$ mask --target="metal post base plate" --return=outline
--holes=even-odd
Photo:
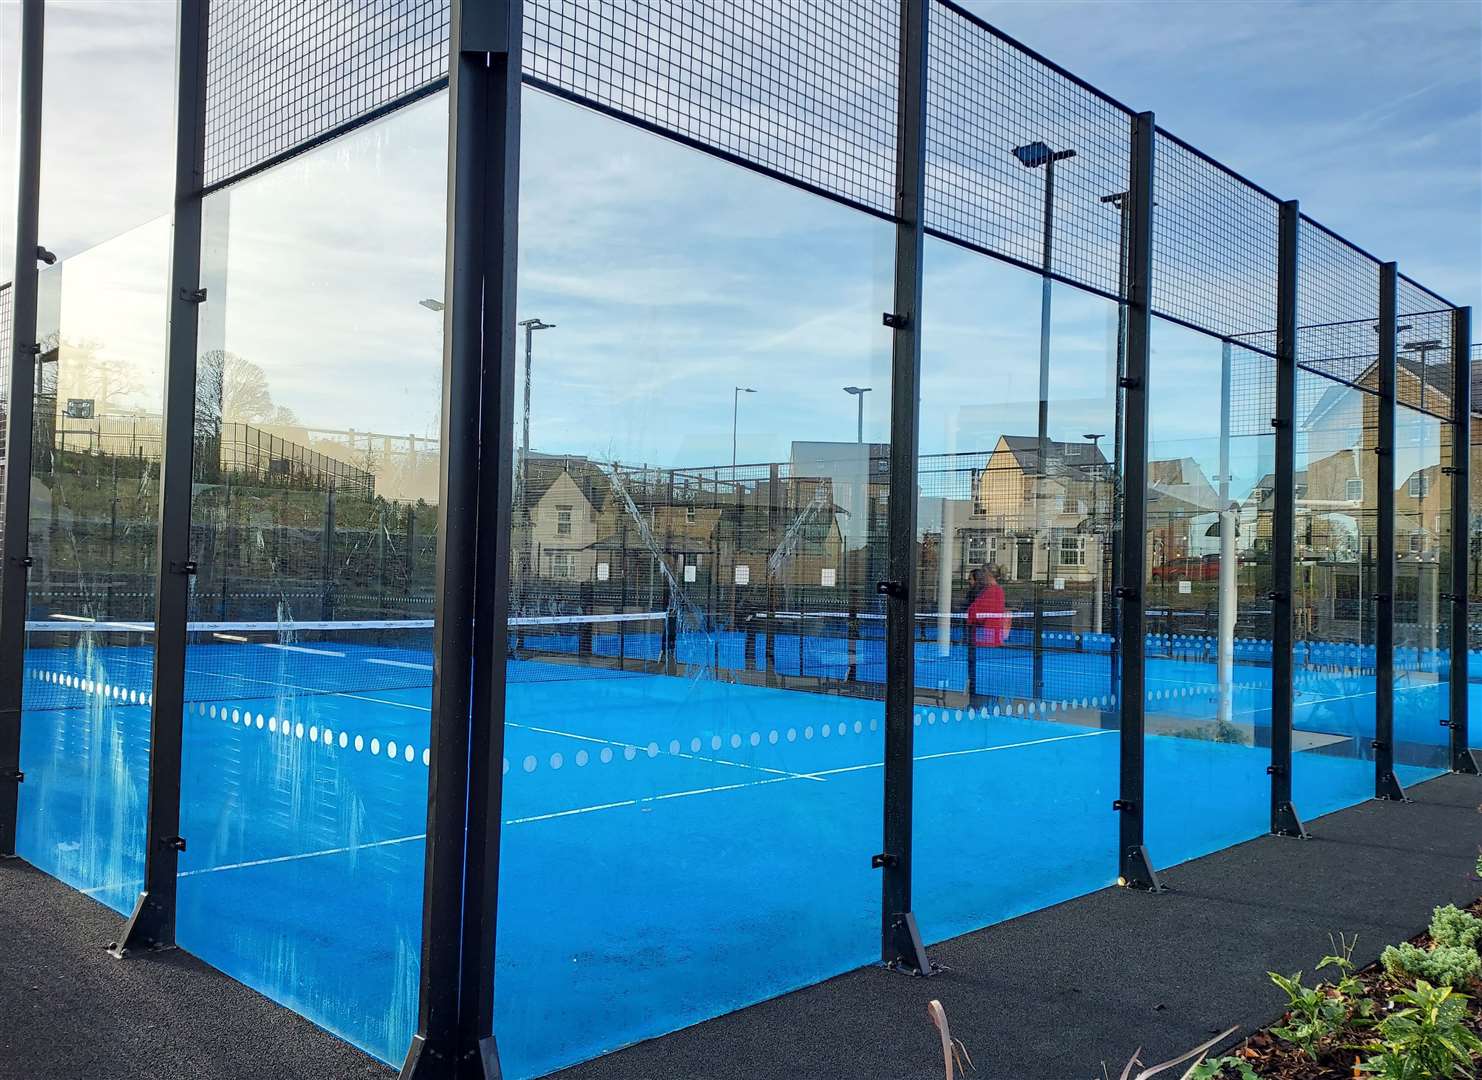
[[[1303,839],[1307,839],[1310,835],[1292,803],[1287,802],[1279,804],[1274,811],[1271,832],[1276,836]]]
[[[1471,749],[1463,749],[1454,754],[1451,768],[1452,772],[1465,775],[1482,775],[1475,752]]]
[[[149,892],[141,892],[133,913],[130,917],[118,941],[110,944],[107,949],[108,953],[116,959],[122,959],[132,952],[155,952],[176,949],[173,920],[167,919],[159,904],[153,901]]]
[[[1392,772],[1382,774],[1377,778],[1375,798],[1383,801],[1406,802],[1410,801],[1403,787],[1394,774]]]
[[[503,1080],[495,1039],[491,1036],[481,1039],[476,1047],[467,1052],[460,1052],[449,1045],[436,1046],[421,1035],[414,1036],[398,1080]]]
[[[939,973],[942,969],[927,957],[914,914],[913,912],[896,913],[891,924],[885,966],[890,970],[916,976],[931,976]]]
[[[1140,845],[1128,848],[1124,855],[1118,885],[1126,888],[1155,893],[1159,893],[1165,891],[1159,880],[1158,876],[1146,847]]]

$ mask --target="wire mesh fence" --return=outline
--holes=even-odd
[[[1157,313],[1214,332],[1217,336],[1240,338],[1247,347],[1267,351],[1265,334],[1275,328],[1279,202],[1198,153],[1186,144],[1160,131],[1157,137],[1154,183],[1154,253],[1153,304]]]
[[[1129,187],[1131,113],[951,4],[934,3],[930,15],[931,54],[928,61],[925,222],[930,232],[1031,267],[1044,268],[1077,284],[1113,297],[1123,294],[1123,195]]]

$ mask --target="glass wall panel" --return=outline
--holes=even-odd
[[[1297,378],[1295,560],[1293,576],[1294,664],[1293,798],[1306,820],[1373,797],[1375,780],[1371,745],[1375,730],[1375,619],[1377,516],[1376,436],[1378,429],[1378,399],[1372,392],[1340,383],[1299,368]],[[1373,386],[1372,366],[1365,379]]]
[[[1450,423],[1399,404],[1396,409],[1395,462],[1395,579],[1394,734],[1397,774],[1403,783],[1412,783],[1449,769],[1450,602],[1441,600],[1441,593],[1449,593],[1450,521],[1450,477],[1443,472],[1443,464],[1449,464]],[[1404,366],[1397,377],[1405,381],[1416,377]]]
[[[438,488],[447,99],[440,94],[208,198],[205,209],[202,318],[196,402],[192,552],[198,564],[190,603],[181,825],[190,847],[181,858],[178,940],[194,954],[387,1061],[400,1061],[413,1031],[417,1001],[432,668],[432,631]]]
[[[1155,318],[1149,384],[1150,425],[1147,502],[1146,617],[1147,843],[1165,866],[1268,832],[1271,693],[1270,515],[1275,488],[1273,416],[1276,362],[1268,357]]]
[[[893,230],[884,223],[546,96],[525,95],[519,305],[521,361],[515,431],[517,500],[512,520],[516,586],[512,597],[497,1008],[504,1068],[528,1076],[797,987],[877,958],[880,881],[869,860],[880,846],[884,611],[872,589],[884,566],[891,336],[881,322],[892,284]]]
[[[142,880],[152,658],[152,627],[169,235],[170,178],[174,7],[145,1],[49,5],[45,42],[39,242],[60,257],[39,276],[33,466],[30,481],[30,569],[23,681],[19,853],[31,862],[121,911],[131,910]],[[102,82],[120,89],[99,97]]]
[[[1118,541],[1118,305],[1072,288],[1055,286],[1047,297],[1040,277],[942,242],[927,240],[924,280],[917,643],[915,905],[924,936],[941,939],[1107,885],[1116,873],[1117,709],[1114,670],[1117,644],[1110,571]]]
[[[46,4],[41,192],[38,222],[39,243],[63,259],[146,222],[169,214],[173,200],[176,5],[155,0],[70,0]]]

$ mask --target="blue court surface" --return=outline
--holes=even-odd
[[[775,665],[819,677],[813,689],[774,689],[738,678],[740,641],[680,640],[676,673],[660,674],[658,638],[634,636],[621,643],[633,670],[614,670],[615,640],[599,632],[589,650],[606,666],[561,656],[510,661],[496,1010],[502,1057],[508,1076],[533,1076],[877,960],[880,881],[869,860],[880,848],[883,704],[837,693],[838,642],[777,639]],[[385,1060],[399,1063],[415,1025],[426,804],[430,654],[417,642],[253,642],[218,633],[188,653],[178,939],[183,947]],[[1002,691],[1030,657],[1019,649],[979,650],[981,707],[961,708],[967,661],[959,643],[944,658],[930,641],[920,646],[922,698],[916,717],[915,910],[927,939],[940,940],[1108,885],[1115,873],[1118,740],[1107,658],[1082,651],[1047,656],[1045,702]],[[132,908],[141,878],[148,753],[149,649],[141,644],[98,646],[81,634],[69,647],[34,647],[27,654],[20,851],[27,859],[121,911]],[[1214,665],[1193,652],[1148,661],[1147,843],[1166,867],[1267,831],[1269,751],[1255,744],[1269,717],[1269,671],[1253,658],[1236,665],[1237,716],[1251,728],[1244,744],[1191,736],[1210,712]],[[1309,819],[1370,796],[1374,765],[1354,754],[1372,737],[1373,677],[1342,662],[1305,668],[1298,707],[1297,804]],[[1439,747],[1445,683],[1407,681],[1399,739]],[[1406,784],[1436,774],[1440,754],[1400,770]]]

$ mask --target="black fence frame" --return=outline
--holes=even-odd
[[[493,1007],[510,530],[515,279],[523,0],[451,0],[448,202],[435,662],[418,1028],[402,1076],[419,1078],[499,1076]],[[179,11],[174,229],[156,585],[156,631],[145,887],[113,953],[116,957],[174,947],[177,858],[187,841],[178,835],[186,606],[192,562],[189,523],[200,275],[202,197],[366,121],[364,117],[208,188],[204,183],[209,0],[182,0]],[[1121,550],[1115,587],[1122,646],[1114,676],[1121,713],[1119,819],[1118,877],[1123,886],[1157,891],[1157,870],[1144,841],[1144,667],[1148,366],[1153,304],[1153,184],[1158,133],[1152,112],[1130,114],[1130,189],[1118,195],[1125,241],[1124,360],[1118,388],[1125,408]],[[19,185],[6,458],[9,471],[0,590],[0,858],[15,855],[28,554],[36,334],[37,262],[52,258],[38,243],[44,2],[22,0]],[[917,481],[928,64],[932,4],[972,19],[944,0],[901,0],[897,114],[894,304],[882,319],[893,330],[890,477],[895,490],[914,491]],[[881,961],[917,976],[933,973],[911,905],[916,498],[890,500],[889,577],[876,583],[887,604],[886,716],[882,870]],[[1300,214],[1295,201],[1280,204],[1275,341],[1276,512],[1273,521],[1273,723],[1270,773],[1271,833],[1286,837],[1307,834],[1292,798],[1292,588]],[[1404,800],[1393,766],[1394,432],[1398,269],[1383,263],[1379,281],[1379,580],[1374,597],[1379,661],[1375,748],[1375,797]],[[1470,440],[1469,308],[1452,309],[1453,411],[1451,593],[1450,767],[1474,775],[1479,766],[1468,746],[1466,586]],[[374,111],[380,116],[438,89],[433,84]],[[1086,84],[987,27],[1001,39],[1091,91]]]

